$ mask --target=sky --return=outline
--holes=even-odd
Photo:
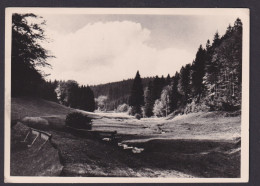
[[[42,16],[46,21],[45,32],[48,42],[42,45],[56,57],[47,60],[53,67],[42,70],[49,74],[48,79],[67,80],[75,80],[82,85],[94,85],[124,80],[122,79],[134,78],[138,69],[142,77],[174,75],[184,65],[192,62],[200,45],[204,46],[208,38],[211,42],[217,30],[221,36],[224,34],[228,25],[233,24],[237,17],[233,16],[222,16],[210,15],[212,16],[190,15],[125,15],[121,14],[117,15],[93,15],[95,14],[87,15],[59,15],[43,14]]]

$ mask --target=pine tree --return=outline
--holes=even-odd
[[[242,57],[242,24],[240,19],[237,19],[235,23],[233,28],[229,26],[225,35],[223,36],[219,45],[215,46],[211,49],[211,53],[208,53],[210,61],[207,60],[206,71],[204,78],[204,83],[207,88],[207,92],[206,99],[208,103],[212,110],[232,110],[236,109],[240,106],[241,102],[241,91]]]
[[[206,47],[206,51],[208,51],[210,49],[211,45],[210,44],[210,40],[207,40]]]
[[[190,72],[191,66],[192,65],[188,64],[186,66],[181,68],[180,73],[180,78],[178,84],[178,90],[179,92],[182,96],[182,104],[183,106],[187,104],[190,100],[189,101],[191,89],[190,84]]]
[[[180,77],[179,73],[177,71],[174,77],[173,76],[172,87],[172,93],[170,95],[170,111],[172,112],[176,110],[179,106],[179,104],[178,104],[181,100],[181,96],[178,91],[178,84]]]
[[[161,92],[164,87],[165,85],[166,87],[166,80],[163,75],[162,75],[160,79],[160,82]]]
[[[195,61],[193,62],[191,72],[191,83],[192,93],[193,97],[198,96],[200,99],[200,97],[204,90],[203,79],[203,78],[205,74],[205,69],[206,53],[204,49],[203,50],[202,46],[201,44],[196,55]]]
[[[171,78],[169,74],[168,73],[166,80],[166,85],[170,85],[171,83]]]
[[[144,94],[143,89],[142,80],[140,76],[139,71],[137,71],[133,84],[130,95],[129,105],[133,107],[133,114],[137,114],[135,113],[141,114],[141,107],[144,103]]]
[[[145,91],[144,96],[145,105],[144,106],[144,113],[146,117],[151,117],[153,115],[153,111],[154,101],[152,97],[152,82],[149,82],[148,86]]]
[[[238,31],[238,34],[242,34],[242,27],[243,25],[240,18],[237,18],[234,24],[234,31],[235,29],[237,33]]]
[[[217,46],[220,44],[220,38],[218,32],[219,31],[217,31],[214,36],[213,42],[212,46],[216,47]]]
[[[225,35],[222,37],[225,38],[225,39],[230,37],[232,33],[233,30],[230,24],[229,25],[227,28]]]
[[[161,98],[160,97],[161,90],[160,79],[157,75],[153,81],[152,88],[152,97],[154,101],[157,99]]]
[[[163,76],[162,76],[160,79],[157,75],[153,81],[152,92],[152,96],[154,101],[160,98],[161,94],[161,92],[163,88],[165,85],[165,80]]]

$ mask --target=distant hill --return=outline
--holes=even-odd
[[[97,98],[102,95],[107,96],[108,96],[107,109],[110,110],[114,110],[119,105],[123,103],[128,103],[129,98],[131,89],[133,84],[134,79],[130,79],[126,80],[115,82],[104,84],[103,84],[92,86],[89,87],[93,90],[95,98]],[[151,81],[155,78],[153,77],[145,77],[147,78],[142,78],[142,81],[144,89],[148,86],[149,81]]]

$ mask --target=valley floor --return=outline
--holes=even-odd
[[[79,136],[63,129],[64,127],[65,114],[71,110],[67,111],[66,108],[59,109],[60,105],[51,103],[52,111],[38,104],[44,100],[38,100],[36,105],[33,101],[27,102],[23,100],[13,99],[12,102],[12,113],[16,113],[15,117],[23,115],[24,110],[20,107],[34,109],[33,116],[41,116],[49,121],[50,127],[44,130],[52,134],[52,142],[59,152],[60,162],[63,167],[60,171],[59,176],[97,176],[120,177],[207,177],[213,178],[220,177],[240,177],[240,143],[241,121],[240,116],[230,117],[221,112],[197,113],[165,118],[144,118],[138,120],[123,113],[85,113],[93,117],[93,130],[117,131],[118,142],[114,143],[95,139],[84,136]],[[21,168],[30,169],[31,167],[25,167],[19,166],[19,162],[24,162],[26,154],[29,150],[25,150],[11,153],[11,173],[17,174]],[[145,149],[140,153],[132,153],[132,150],[123,149],[118,143],[125,144],[129,147],[135,147]],[[24,171],[24,175],[33,174],[33,173]],[[41,106],[49,113],[42,112]],[[30,116],[30,111],[27,111],[25,115]],[[14,133],[18,127],[14,126]],[[40,153],[38,156],[39,162],[44,161],[39,159]],[[50,104],[44,101],[45,105]]]

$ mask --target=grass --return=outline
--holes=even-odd
[[[20,119],[27,116],[35,117],[36,116],[42,116],[61,115],[65,115],[74,110],[74,109],[69,108],[59,104],[49,101],[37,98],[28,98],[24,97],[26,98],[12,98],[11,101],[11,120],[15,120]]]
[[[241,120],[240,116],[232,117],[227,117],[222,113],[218,112],[202,113],[196,113],[174,117],[175,118],[143,118],[139,120],[130,117],[123,113],[92,113],[81,111],[93,118],[93,130],[102,130],[112,131],[117,130],[120,142],[146,149],[141,154],[133,154],[129,151],[123,150],[114,144],[104,142],[82,136],[73,135],[68,131],[64,130],[66,114],[76,110],[55,103],[40,99],[18,98],[12,98],[12,119],[15,120],[26,116],[35,117],[40,117],[48,121],[49,126],[46,130],[53,135],[52,142],[55,147],[59,150],[59,157],[64,167],[60,176],[94,176],[153,177],[240,177],[240,144],[239,144]],[[19,169],[26,168],[26,163],[30,160],[22,161],[27,152],[19,152],[19,154],[15,153],[11,163],[16,163],[18,168],[16,174],[18,174]],[[30,157],[40,162],[46,162],[47,155],[40,156],[33,152]],[[20,127],[18,133],[22,136],[24,132],[24,127]],[[50,170],[53,168],[47,168],[40,166],[43,169]],[[13,137],[18,134],[11,133]],[[25,174],[33,173],[29,171]],[[28,169],[32,169],[29,165]]]
[[[45,140],[38,137],[34,143],[31,148],[27,148],[25,144],[23,147],[21,141],[25,140],[25,137],[29,130],[29,128],[21,123],[17,123],[12,129],[11,140],[12,149],[11,147],[11,164],[10,168],[11,170],[10,175],[13,176],[59,176],[63,167],[60,163],[59,155],[57,149],[53,148],[53,147],[48,140],[45,144]],[[35,136],[31,136],[33,137],[29,141],[31,143]]]

